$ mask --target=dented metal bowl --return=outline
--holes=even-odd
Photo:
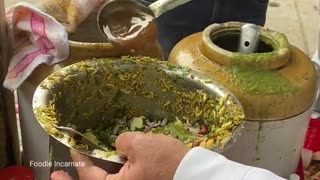
[[[53,125],[69,126],[83,133],[89,132],[99,139],[103,137],[109,139],[114,135],[108,134],[109,130],[118,132],[119,124],[130,123],[130,128],[122,131],[138,130],[133,128],[130,120],[140,116],[156,122],[165,119],[169,121],[162,126],[169,128],[170,124],[182,123],[184,129],[176,135],[190,147],[202,146],[220,153],[229,148],[236,140],[244,125],[244,111],[242,106],[234,95],[224,87],[200,74],[189,69],[171,65],[166,62],[158,61],[149,58],[139,57],[123,57],[119,59],[98,59],[88,60],[71,65],[57,71],[48,77],[37,87],[33,99],[33,108],[35,116],[45,131],[57,140],[67,146],[91,157],[104,160],[109,163],[120,164],[119,157],[116,153],[106,157],[94,154],[92,149],[82,146],[75,140],[70,140],[68,134],[58,131]],[[204,135],[198,134],[186,139],[180,136],[184,133],[188,133],[191,128],[203,131],[202,125],[206,126]],[[153,133],[160,133],[165,131],[156,131],[154,126]],[[105,143],[108,148],[111,144]]]

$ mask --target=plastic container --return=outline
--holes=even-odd
[[[11,166],[4,169],[0,171],[0,179],[3,180],[34,180],[34,175],[32,170],[31,169],[24,166],[18,165],[14,165],[16,166]]]
[[[311,150],[314,152],[316,152],[320,151],[320,140],[319,142],[320,136],[320,115],[315,113],[314,113],[311,118],[309,123],[309,127],[307,131],[305,141],[304,148]]]
[[[300,180],[305,180],[304,175],[304,167],[303,166],[302,159],[300,159],[296,172],[296,173],[300,178]]]
[[[313,113],[310,119],[309,126],[306,135],[305,139],[304,148],[313,151],[311,152],[316,152],[320,151],[320,140],[319,142],[320,136],[320,114],[318,113]],[[301,158],[297,168],[296,173],[297,174],[300,176],[300,180],[304,180],[305,179],[304,174],[304,167],[302,159]]]

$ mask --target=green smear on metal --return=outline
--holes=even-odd
[[[256,69],[262,69],[262,64],[265,64],[276,56],[278,55],[277,51],[271,51],[273,52],[257,53],[247,54],[239,53],[237,52],[233,53],[233,65],[240,66],[253,67]],[[270,32],[271,34],[267,33],[263,33],[261,37],[261,41],[268,45],[269,45],[274,49],[285,49],[289,48],[289,43],[287,38],[285,34],[279,33],[274,34]]]
[[[151,110],[154,105],[166,114],[168,121],[168,127],[163,132],[178,138],[188,143],[194,139],[180,127],[176,124],[172,124],[178,115],[183,123],[189,123],[192,127],[202,122],[215,128],[208,127],[214,132],[209,136],[215,138],[222,135],[214,133],[221,125],[229,121],[233,122],[234,127],[229,127],[224,131],[228,132],[239,125],[244,121],[244,116],[241,110],[233,100],[228,101],[228,107],[223,103],[228,97],[224,98],[224,101],[210,94],[201,86],[186,88],[182,77],[190,74],[190,69],[174,66],[148,58],[138,57],[140,58],[124,57],[122,60],[100,59],[78,63],[67,69],[65,73],[59,71],[55,73],[48,78],[47,84],[42,84],[42,87],[49,90],[52,97],[49,106],[39,107],[35,109],[37,119],[43,124],[48,132],[55,136],[62,136],[52,125],[57,124],[64,126],[69,126],[76,125],[76,129],[82,133],[89,132],[93,134],[101,144],[105,146],[109,149],[113,148],[116,137],[123,132],[130,131],[130,122],[133,117],[147,116],[147,112],[146,108],[138,105],[147,103]],[[169,76],[165,69],[176,70],[181,72],[181,76]],[[89,150],[78,142],[74,142],[75,146],[84,151]],[[151,119],[157,121],[163,118],[162,112],[159,116]],[[226,111],[220,111],[223,107]],[[134,130],[138,129],[135,125]]]
[[[273,95],[277,94],[281,95],[294,92],[298,89],[280,74],[276,71],[270,70],[259,70],[253,69],[249,67],[233,66],[223,68],[223,70],[230,74],[231,78],[229,83],[235,83],[243,89],[241,90],[255,94]]]
[[[267,61],[272,59],[278,54],[275,52],[269,52],[267,53],[259,53],[247,54],[237,53],[233,53],[233,65],[240,66],[253,67],[258,69],[262,69],[262,65]]]

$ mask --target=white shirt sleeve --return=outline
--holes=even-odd
[[[206,149],[199,147],[197,147],[190,150],[181,162],[176,171],[174,178],[174,180],[286,180],[269,171],[264,169],[243,165],[229,160],[223,156],[219,154]]]

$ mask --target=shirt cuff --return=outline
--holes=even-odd
[[[229,160],[223,156],[219,154],[209,150],[199,147],[195,147],[188,152],[179,165],[174,176],[174,180],[186,180],[205,179],[209,180],[213,179],[234,180],[236,176],[238,180],[241,179],[246,176],[246,175],[253,167],[243,165]]]

